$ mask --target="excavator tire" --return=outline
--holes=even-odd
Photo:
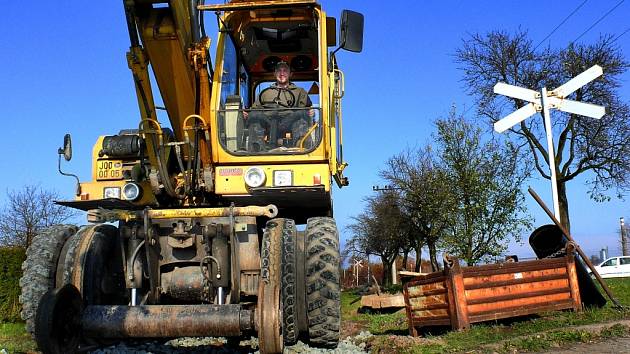
[[[282,340],[285,345],[292,345],[296,343],[298,339],[299,330],[297,326],[296,299],[296,231],[295,222],[290,219],[277,218],[269,221],[266,225],[266,230],[264,235],[261,256],[263,277],[275,278],[280,286],[280,297]],[[279,264],[274,265],[273,259],[277,257]],[[281,236],[276,240],[272,239],[273,235]],[[275,255],[274,245],[279,249]]]
[[[34,237],[27,251],[27,256],[22,265],[23,274],[20,280],[21,293],[19,299],[22,306],[21,317],[26,323],[26,330],[33,335],[35,328],[35,318],[40,300],[47,291],[55,287],[55,283],[57,264],[62,248],[66,240],[77,232],[77,227],[73,225],[54,225],[42,231]]]
[[[340,307],[340,293],[339,264],[340,260],[338,231],[334,219],[327,217],[316,217],[307,219],[307,227],[305,233],[305,258],[306,295],[309,341],[312,346],[328,348],[335,348],[339,341],[341,316]]]
[[[82,226],[74,236],[67,241],[63,248],[58,262],[56,276],[56,287],[58,288],[66,284],[73,284],[81,293],[83,302],[88,305],[103,304],[121,304],[125,302],[120,298],[125,294],[122,264],[120,257],[120,248],[118,244],[118,231],[115,226],[104,224]]]
[[[282,268],[281,277],[281,297],[283,313],[282,319],[283,321],[283,337],[285,345],[292,345],[297,343],[299,331],[297,327],[296,290],[296,231],[295,222],[290,219],[285,219],[282,235],[282,259],[281,264]]]

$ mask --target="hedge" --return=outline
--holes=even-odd
[[[21,266],[26,257],[24,248],[0,248],[0,322],[12,322],[21,321],[20,312],[21,308],[19,302],[20,289],[19,280],[22,274]]]

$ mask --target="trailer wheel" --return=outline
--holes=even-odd
[[[305,252],[306,302],[308,322],[309,342],[313,345],[318,347],[335,348],[339,342],[341,314],[340,307],[340,291],[339,266],[340,259],[339,250],[339,239],[335,220],[329,217],[315,217],[307,220],[307,227],[305,233]]]
[[[35,319],[40,300],[47,291],[55,287],[55,283],[57,264],[64,242],[76,232],[78,228],[73,225],[54,225],[42,231],[34,237],[27,251],[27,256],[22,265],[23,274],[20,280],[21,293],[19,299],[22,306],[21,317],[26,323],[26,329],[29,333],[34,334],[35,326]]]

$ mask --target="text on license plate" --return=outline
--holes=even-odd
[[[122,171],[122,161],[118,160],[102,160],[97,162],[97,175],[96,173],[97,180],[109,180],[122,179],[123,176]]]

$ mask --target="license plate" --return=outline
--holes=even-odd
[[[96,178],[98,180],[117,180],[123,178],[122,167],[123,166],[122,161],[118,160],[102,160],[97,162],[97,171]]]

